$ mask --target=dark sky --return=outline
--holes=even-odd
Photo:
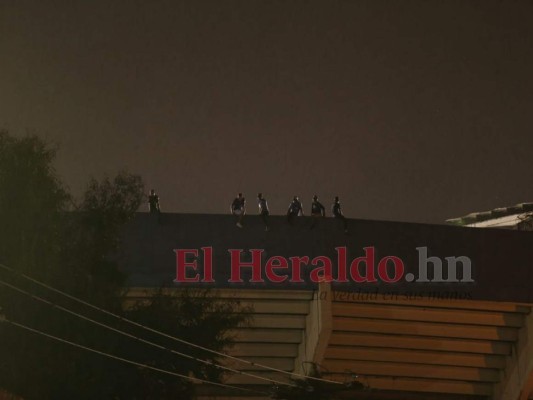
[[[284,213],[293,194],[300,194],[307,212],[312,194],[317,193],[329,209],[332,197],[339,194],[346,214],[353,217],[435,223],[471,212],[533,200],[533,1],[524,1],[168,1],[48,1],[0,0],[0,126],[19,136],[32,131],[60,145],[56,168],[75,194],[79,194],[90,176],[112,175],[122,168],[141,174],[148,187],[159,191],[163,211],[225,213],[237,191],[244,192],[255,212],[255,194],[264,191],[274,214]]]

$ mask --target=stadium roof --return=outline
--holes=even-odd
[[[533,218],[533,202],[529,202],[525,203],[520,203],[514,206],[497,208],[489,211],[476,212],[460,217],[446,220],[446,222],[454,225],[476,227],[490,227],[509,228],[518,226],[521,223],[532,218]]]

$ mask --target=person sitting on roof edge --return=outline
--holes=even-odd
[[[311,226],[310,227],[311,230],[315,227],[318,221],[318,218],[323,217],[325,217],[325,207],[319,202],[318,197],[317,195],[314,195],[311,207],[311,216],[313,217]]]
[[[347,225],[347,221],[342,212],[340,203],[339,198],[338,196],[335,196],[333,205],[332,206],[332,213],[334,217],[335,218],[340,219],[343,223],[344,233],[348,233]]]
[[[292,201],[289,206],[287,213],[287,220],[289,224],[293,224],[292,223],[295,217],[299,216],[303,216],[303,208],[298,196],[294,196],[293,200]]]

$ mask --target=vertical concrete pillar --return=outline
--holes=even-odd
[[[530,312],[526,318],[524,326],[520,329],[518,341],[513,347],[513,352],[507,359],[507,365],[502,374],[502,380],[495,386],[493,400],[527,400],[533,397],[533,313]]]
[[[323,361],[325,352],[329,342],[332,328],[331,315],[331,306],[332,302],[331,295],[331,284],[326,282],[321,282],[311,301],[310,311],[306,319],[306,324],[301,343],[299,347],[298,356],[295,360],[295,365],[294,372],[301,374],[309,373],[311,365],[308,363],[315,363],[319,364]]]

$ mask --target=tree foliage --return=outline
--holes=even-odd
[[[0,231],[0,260],[10,264],[20,270],[43,271],[50,263],[57,262],[61,212],[67,207],[70,197],[58,178],[52,166],[56,151],[37,137],[33,136],[17,139],[11,136],[5,131],[0,131],[0,219],[2,227]]]
[[[76,203],[58,177],[53,167],[56,150],[36,136],[16,138],[2,130],[0,139],[0,263],[116,313],[123,313],[125,276],[112,256],[117,249],[123,225],[134,216],[143,199],[144,186],[139,176],[123,171],[113,178],[91,179],[81,200]],[[53,341],[6,324],[0,324],[0,387],[28,399],[142,399],[191,398],[193,391],[191,385],[186,381],[137,367],[124,364]],[[0,284],[0,307],[7,318],[77,343],[141,363],[207,379],[222,379],[221,370],[150,347],[64,313],[56,307],[40,303]],[[150,301],[136,304],[127,311],[128,317],[150,327],[221,352],[232,343],[231,330],[247,321],[247,314],[237,301],[218,301],[209,291],[185,292],[178,294],[156,293]],[[0,270],[0,280],[9,283],[88,317],[198,358],[214,361],[213,354],[163,341],[160,337],[152,337],[58,295],[47,291],[17,276]]]
[[[130,309],[127,314],[128,318],[140,322],[146,326],[158,326],[167,334],[218,352],[223,352],[234,343],[233,331],[236,327],[248,325],[252,309],[242,306],[238,300],[219,300],[217,293],[210,290],[193,289],[177,292],[159,291],[146,303],[139,303]],[[191,374],[198,378],[213,381],[221,381],[225,371],[212,365],[197,361],[202,360],[213,363],[218,361],[217,356],[210,352],[168,339],[163,341],[156,335],[153,340],[178,352],[186,354],[194,358],[177,357],[169,352],[163,353],[159,350],[152,348],[142,349],[130,341],[127,345],[131,354],[137,353],[136,358],[143,357],[149,365],[158,359],[158,367],[186,375]],[[137,385],[132,385],[130,395],[142,393],[142,398],[175,399],[178,392],[184,398],[193,394],[193,385],[188,382],[179,381],[168,375],[156,375],[146,372]]]
[[[93,178],[89,182],[76,212],[65,222],[63,231],[64,241],[62,257],[62,261],[67,267],[70,277],[64,281],[70,286],[76,285],[78,293],[82,293],[84,297],[101,304],[111,305],[114,309],[120,308],[120,303],[110,304],[120,288],[125,283],[126,276],[120,272],[119,266],[109,256],[115,252],[119,245],[120,231],[124,224],[132,218],[142,202],[144,195],[144,186],[140,176],[121,171],[113,180],[105,176],[100,182]],[[59,271],[64,274],[65,267],[61,267]]]

